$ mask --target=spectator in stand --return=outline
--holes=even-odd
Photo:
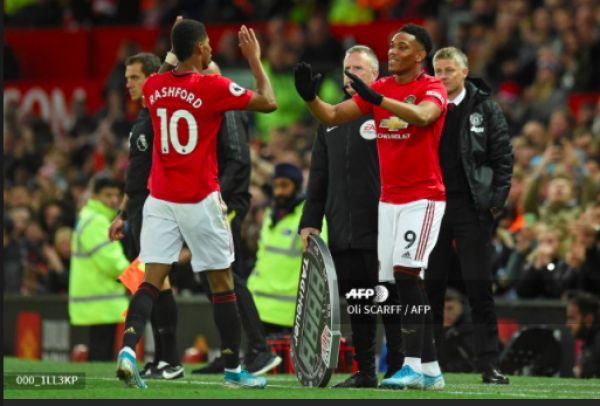
[[[501,229],[505,229],[514,234],[523,228],[525,220],[523,202],[523,194],[525,187],[526,176],[525,172],[519,169],[515,169],[511,181],[511,186],[505,207],[504,216],[501,217],[499,225]]]
[[[58,229],[62,226],[74,223],[74,220],[68,223],[64,212],[63,211],[63,206],[59,200],[52,200],[43,204],[40,215],[41,224],[44,231],[49,236],[53,237]]]
[[[78,213],[85,203],[87,199],[87,185],[89,182],[89,178],[85,175],[80,173],[74,176],[69,185],[69,187],[65,194],[64,198],[68,203],[73,208],[74,212]]]
[[[595,112],[595,116],[591,125],[591,129],[593,133],[596,137],[600,134],[600,97],[599,97],[596,103]],[[598,142],[595,144],[598,145]]]
[[[47,286],[47,291],[51,293],[68,293],[68,287],[69,273],[71,254],[71,245],[72,229],[68,227],[61,227],[56,232],[54,236],[53,244],[45,243],[42,248],[44,258],[48,265]]]
[[[503,270],[497,275],[496,282],[497,291],[505,298],[514,300],[517,296],[515,289],[521,271],[524,267],[528,258],[535,247],[536,241],[536,231],[533,225],[524,224],[522,229],[515,235],[515,242],[509,255]]]
[[[236,32],[232,30],[227,30],[222,35],[217,47],[217,52],[214,59],[223,70],[234,69],[246,69],[247,63],[241,54],[239,50],[238,40]]]
[[[566,138],[571,138],[572,131],[573,125],[573,119],[572,115],[566,107],[558,108],[552,111],[548,119],[548,136],[550,141],[555,141],[560,140]]]
[[[595,105],[591,100],[587,100],[582,102],[574,113],[574,117],[575,125],[573,133],[577,134],[578,132],[585,131],[590,131],[595,117]]]
[[[519,58],[519,52],[522,44],[519,38],[516,17],[505,12],[498,14],[495,24],[495,32],[491,49],[493,53],[487,60],[486,78],[490,79],[492,87],[497,89],[499,84],[507,80],[512,80],[522,85],[518,80]]]
[[[598,22],[597,17],[594,16],[594,10],[590,4],[581,4],[576,6],[574,31],[575,30],[579,47],[576,57],[577,63],[576,68],[573,75],[574,81],[572,90],[582,92],[596,91],[600,90],[600,80],[597,73],[598,66],[600,66],[600,39],[597,32]]]
[[[538,51],[537,71],[533,83],[524,90],[523,100],[530,106],[526,116],[536,119],[547,121],[553,111],[565,105],[567,99],[567,95],[565,91],[559,87],[560,71],[560,66],[556,56],[551,52],[549,48],[543,48]]]
[[[74,93],[71,105],[72,123],[67,134],[74,138],[77,138],[81,136],[88,136],[92,134],[96,128],[97,124],[93,116],[88,111],[87,101],[85,93],[79,92]]]
[[[5,234],[8,233],[9,237],[5,242],[6,246],[11,247],[11,254],[6,256],[5,261],[13,264],[13,272],[10,277],[10,286],[15,292],[26,293],[22,291],[22,283],[27,265],[27,248],[25,242],[25,231],[32,220],[33,215],[31,209],[27,206],[9,206],[7,222],[5,226]]]
[[[45,260],[43,252],[43,246],[46,240],[46,237],[40,225],[37,221],[31,221],[27,226],[25,230],[23,243],[26,251],[25,264],[25,271],[23,275],[22,287],[24,294],[35,294],[46,293],[47,266]]]
[[[13,221],[5,215],[3,225],[3,249],[4,253],[3,258],[3,293],[20,293],[23,270],[23,261],[19,244],[13,235],[14,228]]]
[[[573,146],[575,147],[576,153],[581,163],[587,164],[589,159],[593,159],[599,156],[600,137],[596,137],[598,142],[595,142],[593,134],[591,130],[591,125],[586,128],[582,128],[574,132]],[[588,175],[592,175],[588,169],[587,171]]]
[[[440,365],[445,372],[473,372],[477,369],[473,361],[474,353],[472,342],[473,338],[473,327],[470,315],[469,306],[462,294],[455,289],[449,288],[446,290],[443,325],[443,331],[444,339],[439,352],[439,359]]]
[[[531,160],[535,154],[535,150],[533,145],[529,139],[521,135],[521,136],[512,137],[511,141],[513,148],[515,160],[514,165],[515,171],[521,171],[526,172],[530,170]]]
[[[567,317],[566,324],[574,338],[582,342],[580,353],[576,355],[577,362],[574,368],[574,375],[578,378],[600,378],[600,305],[597,297],[588,293],[580,293],[568,301],[567,310]]]
[[[543,123],[537,120],[528,120],[523,126],[521,132],[522,134],[534,149],[535,155],[532,159],[531,164],[536,167],[537,165],[542,158],[542,156],[547,147],[549,141],[546,129]]]
[[[564,175],[560,175],[553,178],[548,182],[547,189],[547,196],[541,204],[537,203],[536,199],[539,194],[539,190],[541,179],[535,178],[535,174],[525,193],[525,201],[524,205],[525,215],[531,215],[535,219],[546,223],[553,228],[557,227],[561,228],[561,233],[566,233],[567,223],[574,221],[579,214],[580,209],[577,205],[574,196],[573,184],[570,178]]]
[[[43,157],[42,151],[36,150],[34,141],[35,136],[30,126],[26,123],[18,123],[16,128],[9,127],[7,133],[5,133],[4,152],[4,174],[6,180],[8,180],[10,185],[23,185],[27,184],[28,180],[33,177],[42,163]]]
[[[600,295],[600,201],[597,200],[589,205],[580,219],[585,226],[580,237],[581,244],[585,249],[585,259],[581,267],[581,286],[583,290]]]
[[[549,9],[544,7],[537,7],[531,15],[531,19],[529,22],[529,26],[524,27],[523,32],[525,41],[535,47],[547,46],[551,46],[555,43],[556,37],[556,33],[553,32],[552,25],[551,14]]]
[[[314,70],[327,76],[338,68],[339,62],[344,56],[344,51],[340,43],[334,38],[332,34],[324,12],[318,12],[311,16],[307,23],[306,32],[306,40],[305,47],[300,59],[311,64]]]
[[[526,114],[526,106],[521,97],[521,89],[515,82],[508,81],[501,84],[495,97],[503,112],[506,118],[511,136],[519,133],[527,117]]]
[[[521,298],[560,298],[563,293],[567,290],[578,288],[578,276],[576,271],[568,266],[568,264],[562,259],[561,240],[561,234],[555,229],[542,224],[538,227],[537,238],[537,245],[519,273],[516,289],[517,294]]]

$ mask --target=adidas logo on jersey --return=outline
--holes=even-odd
[[[124,333],[125,334],[135,334],[136,332],[133,326],[131,326],[125,330]]]
[[[411,256],[409,251],[406,251],[402,256],[402,258],[406,258],[411,259]]]

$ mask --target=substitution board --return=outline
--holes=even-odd
[[[302,385],[312,387],[325,387],[338,363],[340,339],[340,316],[337,280],[334,264],[329,249],[325,243],[319,236],[310,235],[308,248],[303,255],[294,322],[294,326],[291,339],[292,359],[297,378]]]

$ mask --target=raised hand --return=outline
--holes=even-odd
[[[242,53],[246,59],[256,58],[259,61],[261,54],[260,44],[256,37],[254,30],[252,28],[248,29],[245,25],[242,25],[238,33],[239,45]]]
[[[296,90],[303,99],[308,102],[312,101],[316,98],[317,90],[319,83],[322,78],[321,74],[313,75],[312,69],[311,65],[305,62],[299,62],[294,67],[294,78]]]

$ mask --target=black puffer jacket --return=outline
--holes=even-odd
[[[488,210],[493,207],[501,209],[504,205],[510,189],[513,164],[513,154],[506,120],[499,106],[490,96],[490,90],[481,79],[468,79],[465,84],[467,90],[466,99],[462,102],[466,104],[468,113],[462,117],[460,139],[460,146],[461,158],[471,193],[476,206],[482,210]]]
[[[327,219],[329,246],[332,252],[350,249],[376,249],[377,240],[378,206],[380,191],[379,168],[376,140],[376,132],[372,116],[365,116],[351,122],[337,126],[327,127],[320,126],[313,146],[312,157],[306,200],[299,228],[311,227],[321,229],[323,216]]]

